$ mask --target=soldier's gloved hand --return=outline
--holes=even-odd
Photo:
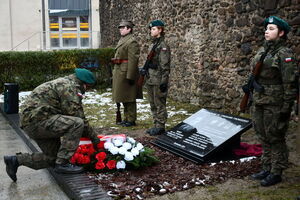
[[[145,76],[147,74],[147,70],[146,70],[143,68],[142,67],[139,71],[139,73],[141,76]]]
[[[130,79],[126,79],[129,85],[134,85],[135,83],[135,81]]]
[[[286,121],[290,119],[291,111],[291,106],[288,104],[284,103],[281,109],[280,110],[280,114],[279,119],[282,121]]]
[[[98,150],[98,145],[100,144],[100,140],[97,136],[97,138],[95,138],[91,140],[95,150]]]
[[[161,83],[159,87],[161,92],[163,92],[163,93],[167,91],[168,85],[165,83],[162,84]]]

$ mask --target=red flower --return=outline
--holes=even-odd
[[[105,152],[101,152],[97,154],[95,155],[97,156],[95,156],[98,161],[103,161],[106,157],[106,153]]]
[[[90,157],[88,155],[78,154],[78,156],[77,163],[80,164],[86,164],[90,163]]]
[[[104,145],[105,141],[99,141],[101,142],[97,144],[97,149],[104,149]]]
[[[105,168],[105,165],[103,161],[98,161],[95,165],[95,169],[99,169],[98,170]]]
[[[73,165],[74,164],[76,163],[78,159],[79,153],[73,153],[75,154],[71,157],[70,161]]]
[[[109,160],[106,165],[109,169],[112,169],[116,168],[116,160]]]

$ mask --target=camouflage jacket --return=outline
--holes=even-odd
[[[81,81],[76,78],[75,74],[73,74],[68,76],[56,79],[42,84],[33,90],[24,103],[24,107],[21,113],[21,122],[22,128],[36,122],[47,119],[54,115],[65,115],[77,117],[84,119],[87,125],[82,105],[82,95],[84,92],[83,86]]]
[[[154,40],[154,43],[158,42],[158,44],[154,51],[154,56],[152,59],[152,66],[155,66],[156,69],[150,68],[149,71],[148,75],[146,77],[146,84],[151,85],[159,85],[164,83],[167,84],[169,79],[170,68],[171,56],[170,48],[166,42],[164,41],[164,37],[161,37]]]
[[[285,41],[281,39],[280,40],[271,42],[270,41],[266,42],[264,46],[258,50],[258,52],[254,58],[252,62],[253,67],[259,60],[261,56],[266,49],[269,48],[269,50],[264,60],[262,69],[257,79],[257,82],[264,87],[264,91],[259,93],[254,90],[253,97],[253,101],[255,105],[276,105],[280,106],[287,111],[291,108],[294,101],[296,97],[296,73],[297,67],[293,53],[290,49],[285,46]]]

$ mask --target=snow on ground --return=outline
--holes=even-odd
[[[102,121],[109,118],[111,119],[112,115],[114,115],[116,111],[116,104],[112,100],[112,92],[109,87],[105,92],[100,94],[95,90],[86,92],[82,101],[83,104],[86,109],[86,117],[88,120],[95,121],[100,120]],[[140,121],[152,120],[152,115],[150,109],[150,105],[145,97],[144,99],[137,99],[137,120]],[[178,115],[183,115],[187,117],[191,115],[191,113],[189,113],[185,110],[181,109],[177,110],[174,106],[167,104],[168,118]],[[19,92],[19,106],[21,109],[25,99],[32,91],[26,91],[24,92]],[[176,120],[172,119],[172,123],[180,123],[181,119]],[[0,95],[0,102],[4,102],[4,98],[3,95]],[[173,126],[167,123],[166,126]],[[148,95],[145,92],[144,97]],[[104,124],[99,126],[106,126]],[[121,106],[121,110],[122,108],[124,106]]]

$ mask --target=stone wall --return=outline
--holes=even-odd
[[[187,102],[213,109],[225,109],[232,112],[237,112],[242,94],[241,85],[246,82],[250,70],[249,61],[264,40],[264,32],[262,24],[265,17],[271,15],[278,15],[293,24],[299,24],[300,12],[300,0],[209,0],[205,1],[193,0],[122,0],[100,0],[100,13],[101,41],[102,47],[115,46],[119,38],[117,26],[120,19],[131,19],[136,25],[134,32],[141,46],[142,51],[140,65],[144,63],[150,42],[149,32],[147,25],[152,19],[162,19],[166,24],[166,38],[172,50],[172,65],[169,97],[182,102]],[[300,57],[300,25],[293,25],[292,30],[289,34],[289,45]]]

